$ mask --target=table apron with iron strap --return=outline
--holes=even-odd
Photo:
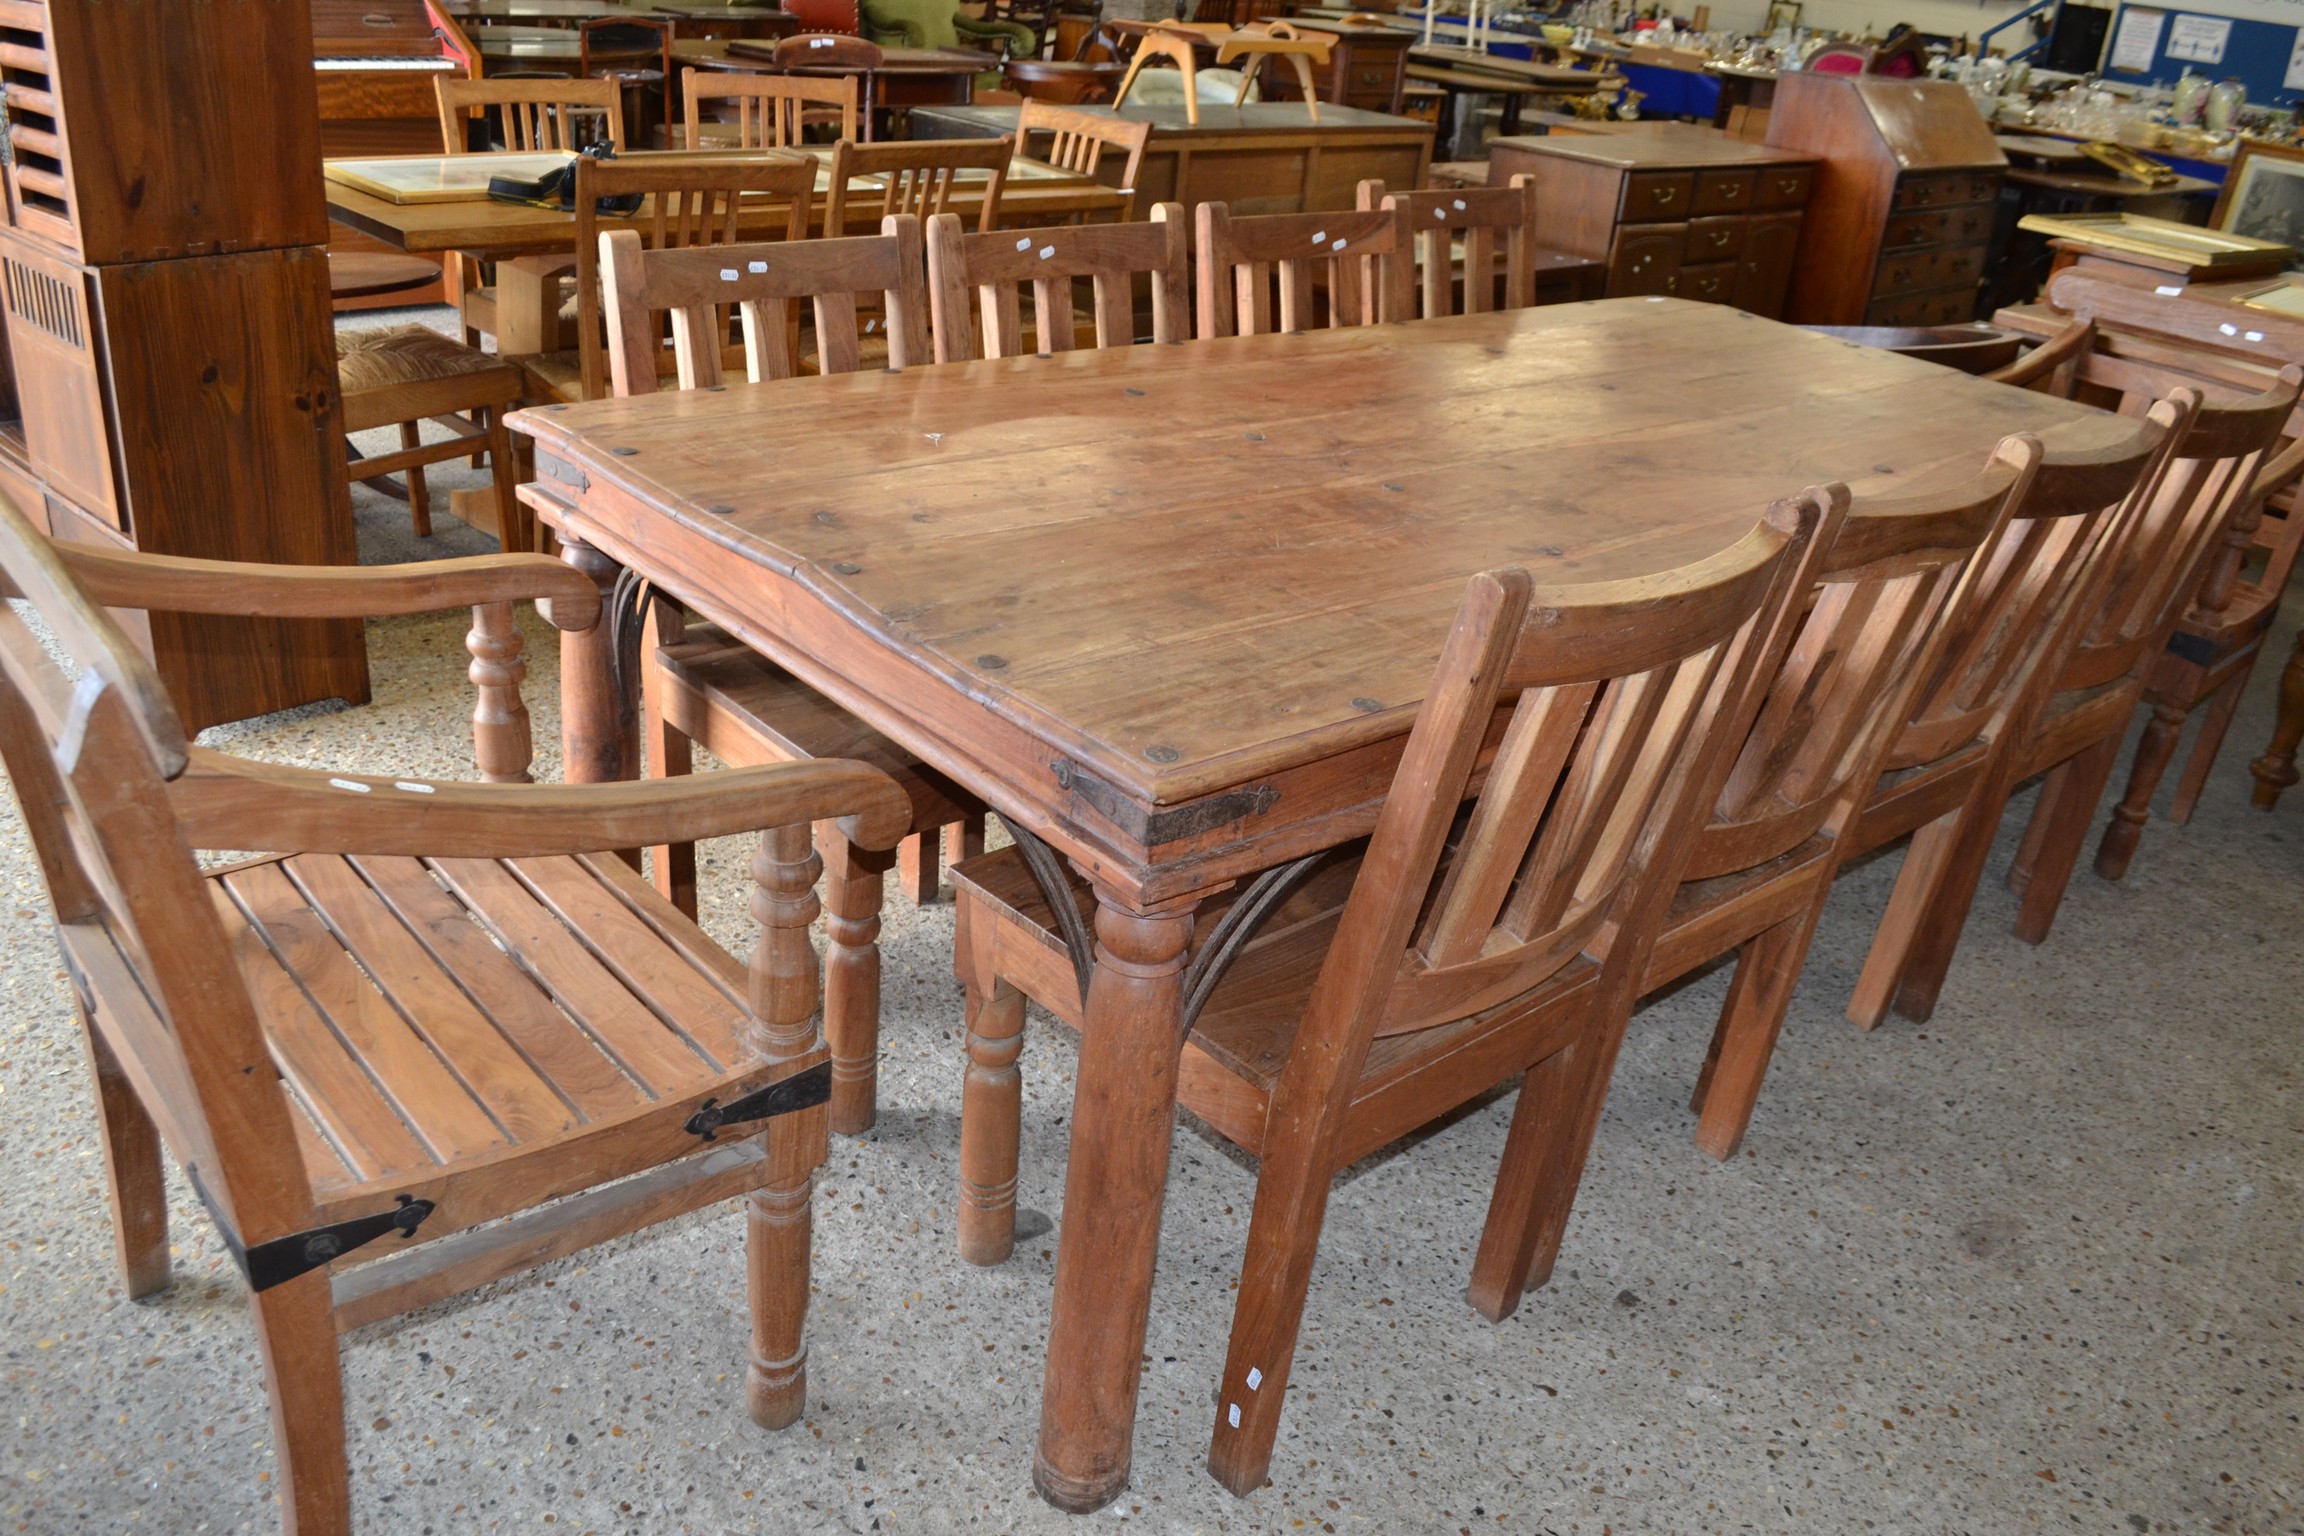
[[[2075,449],[2131,440],[2134,421],[1704,305],[1661,299],[1610,301],[1365,328],[1090,351],[589,402],[518,413],[512,425],[536,438],[537,481],[522,491],[561,534],[570,562],[602,584],[618,617],[568,641],[563,661],[567,778],[581,782],[631,773],[635,626],[648,587],[696,608],[949,776],[1093,883],[1097,909],[1069,936],[1086,1006],[1035,1480],[1053,1503],[1093,1509],[1124,1487],[1173,1117],[1195,907],[1215,892],[1371,830],[1466,580],[1481,569],[1524,564],[1544,583],[1653,574],[1728,547],[1774,499],[1832,479],[1873,492],[1972,474],[2004,434],[2028,430]]]

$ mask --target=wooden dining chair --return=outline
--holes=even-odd
[[[1677,888],[1640,984],[1642,995],[1653,993],[1725,954],[1736,954],[1733,976],[1695,1092],[1698,1149],[1724,1161],[1737,1151],[1818,921],[1912,693],[1957,631],[1955,616],[2006,538],[2006,522],[2027,489],[2041,450],[2032,439],[2014,439],[1978,475],[1942,489],[1854,499],[1835,487],[1810,493],[1847,504],[1836,531],[1811,567],[1814,585],[1778,656],[1765,659],[1764,701],[1685,857]],[[1601,1104],[1596,1098],[1582,1110],[1586,1136],[1596,1133]]]
[[[1504,187],[1388,192],[1383,181],[1360,182],[1356,198],[1361,209],[1389,208],[1397,212],[1415,243],[1414,259],[1425,318],[1460,313],[1476,313],[1532,307],[1537,299],[1537,267],[1543,254],[1537,236],[1535,178],[1519,173]]]
[[[1117,216],[1122,223],[1133,219],[1135,189],[1152,129],[1152,122],[1125,119],[1117,116],[1028,98],[1020,105],[1015,135],[1019,152],[1060,168],[1116,186],[1129,199]],[[1115,180],[1101,169],[1107,151],[1117,151],[1123,158]],[[1045,151],[1039,147],[1038,135],[1048,135]]]
[[[1236,1494],[1265,1482],[1331,1179],[1343,1167],[1503,1082],[1526,1073],[1467,1293],[1484,1316],[1507,1316],[1566,1221],[1582,1163],[1577,1109],[1608,1064],[1667,898],[1689,813],[1715,779],[1721,741],[1749,714],[1758,659],[1770,651],[1834,505],[1788,502],[1722,555],[1649,580],[1541,589],[1520,569],[1473,578],[1371,836],[1258,878],[1198,913],[1186,976],[1179,1101],[1260,1161],[1209,1467]],[[1086,881],[1020,843],[960,866],[956,966],[968,996],[959,1245],[970,1262],[999,1263],[1011,1249],[1019,1084],[1014,1064],[1028,996],[1077,1029],[1086,1003],[1053,902],[1093,910]],[[1482,781],[1474,778],[1499,709],[1510,715]]]
[[[2139,436],[2112,449],[2033,453],[2024,439],[2011,439],[1998,450],[2003,462],[2034,459],[2003,536],[1982,556],[1947,619],[1943,650],[1919,680],[1848,838],[1848,859],[1911,838],[1846,1014],[1853,1023],[1875,1029],[1899,1003],[1898,994],[1917,947],[1957,942],[1957,930],[1930,927],[1931,912],[1966,914],[2010,788],[2011,744],[2024,738],[2084,617],[2084,595],[2098,550],[2123,534],[2154,486],[2197,401],[2187,396],[2153,404]],[[1751,1093],[1707,1112],[1749,1117]]]
[[[1188,340],[1189,239],[1182,204],[1156,204],[1148,222],[967,234],[956,214],[941,214],[928,221],[928,279],[936,363],[1017,356],[1022,353],[1019,283],[1032,284],[1035,341],[1042,355],[1074,349],[1077,331],[1072,293],[1076,279],[1092,282],[1094,343],[1098,348],[1131,344],[1135,339],[1133,277],[1149,273],[1154,343]],[[981,347],[971,295],[971,291],[982,309]]]
[[[825,1018],[833,1065],[832,1125],[846,1135],[869,1130],[876,1116],[880,958],[877,942],[887,869],[901,861],[903,885],[917,900],[935,897],[938,838],[950,841],[954,861],[982,847],[985,809],[973,796],[715,624],[690,622],[680,609],[661,601],[652,608],[641,671],[647,770],[652,778],[687,774],[696,744],[738,766],[833,758],[872,761],[904,787],[912,813],[900,854],[877,853],[826,827],[819,846],[829,871]],[[796,363],[784,317],[789,302],[810,303],[825,373],[852,372],[859,366],[858,300],[869,293],[881,300],[890,367],[911,367],[928,359],[920,229],[916,217],[888,217],[879,236],[696,249],[644,249],[636,233],[620,230],[603,236],[612,380],[618,397],[659,389],[662,320],[669,313],[677,360],[677,388],[707,387],[721,383],[721,315],[734,306],[744,327],[749,379],[791,379]],[[667,842],[651,849],[656,887],[683,912],[696,910],[693,844]]]
[[[627,147],[618,85],[605,79],[467,79],[443,75],[433,79],[446,154],[455,155],[472,151],[471,125],[479,121],[493,144],[478,146],[511,152],[576,151],[597,138],[590,128],[596,123],[619,154]]]
[[[805,155],[723,152],[654,155],[578,162],[574,272],[577,349],[519,358],[533,394],[555,400],[599,399],[609,394],[607,336],[602,295],[600,200],[644,196],[635,236],[650,248],[699,250],[733,245],[742,234],[741,215],[746,198],[783,200],[783,239],[799,242],[809,234],[817,162]]]
[[[2095,348],[2096,328],[2093,319],[2083,317],[2064,326],[2056,334],[2013,361],[1980,375],[1987,380],[2035,390],[2063,398],[2072,398],[2082,363]]]
[[[398,426],[399,451],[351,461],[351,476],[382,489],[380,477],[401,473],[415,535],[428,538],[433,530],[425,466],[469,456],[476,445],[484,447],[491,469],[497,535],[504,551],[534,550],[536,534],[515,494],[514,448],[503,418],[522,403],[525,387],[521,369],[421,324],[339,331],[336,336],[340,439],[349,456],[351,434],[387,426]],[[445,441],[422,442],[421,426],[429,421],[447,430]]]
[[[981,140],[926,140],[860,144],[844,138],[834,146],[830,162],[824,229],[827,235],[845,234],[854,212],[882,219],[892,215],[911,215],[924,220],[949,211],[956,188],[980,197],[974,226],[979,233],[999,228],[1002,199],[1015,146],[1013,135]],[[877,196],[859,195],[858,178],[872,178]]]
[[[651,115],[661,124],[664,148],[676,148],[672,136],[673,22],[665,18],[626,14],[594,16],[577,22],[580,77],[605,79],[617,86],[620,97],[630,95],[636,113],[619,108],[629,138],[638,139],[643,148],[653,147],[653,138],[646,126]],[[648,113],[650,96],[656,97],[656,114]]]
[[[1197,334],[1201,339],[1314,329],[1324,300],[1328,326],[1351,326],[1414,318],[1411,247],[1396,209],[1234,216],[1223,202],[1205,202],[1198,206],[1195,274],[1198,288]]]
[[[2089,555],[2062,655],[2048,658],[2046,681],[2001,750],[2008,754],[1991,790],[2000,802],[1968,820],[1959,843],[1938,856],[1979,877],[2008,794],[2032,778],[2046,775],[2007,882],[2020,899],[2015,935],[2029,944],[2046,939],[2151,671],[2222,538],[2243,510],[2253,477],[2296,403],[2304,369],[2291,368],[2272,389],[2245,401],[2202,405],[2189,388],[2172,391],[2174,441],[2161,467],[2138,490]],[[1922,1023],[1931,1015],[1967,915],[1975,884],[1947,877],[1927,910],[1909,914],[1913,934],[1895,972],[1865,978],[1871,999],[1893,996],[1896,1013]]]
[[[294,1536],[342,1536],[350,1530],[339,1334],[737,1195],[746,1199],[750,1323],[745,1380],[750,1415],[769,1429],[795,1423],[804,1407],[812,1177],[824,1156],[828,1065],[815,1021],[813,820],[842,817],[859,842],[884,847],[902,818],[902,793],[864,764],[816,762],[665,783],[573,787],[442,782],[243,761],[189,744],[161,683],[106,608],[343,617],[474,604],[482,714],[518,710],[514,598],[550,597],[556,623],[587,628],[601,607],[591,581],[539,555],[380,568],[253,567],[52,544],[0,501],[0,579],[38,615],[46,634],[0,606],[0,752],[44,869],[93,1073],[125,1289],[142,1298],[170,1283],[163,1151],[182,1164],[246,1282],[268,1383],[283,1526]],[[765,829],[754,866],[762,935],[747,969],[601,848]],[[481,747],[514,745],[525,773],[525,721],[483,726]],[[194,851],[268,850],[203,871]]]
[[[801,145],[807,126],[836,124],[839,140],[858,139],[858,81],[852,74],[829,78],[778,74],[701,71],[691,67],[682,70],[686,146],[689,150],[776,148]],[[733,106],[735,131],[735,143],[705,145],[703,107],[708,102]]]

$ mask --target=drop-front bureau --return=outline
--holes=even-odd
[[[1500,138],[1491,145],[1490,184],[1501,185],[1523,171],[1536,177],[1539,230],[1545,245],[1607,264],[1606,296],[1669,295],[1728,304],[1771,318],[1781,315],[1814,170],[1812,156],[1772,149],[1701,127],[1660,123],[1647,132]]]
[[[1780,79],[1769,124],[1769,145],[1810,156],[1818,162],[1817,181],[1795,263],[1787,319],[1806,324],[1924,326],[1974,319],[2006,160],[1964,88],[1950,82],[1788,73]]]

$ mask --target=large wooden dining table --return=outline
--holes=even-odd
[[[546,407],[510,418],[536,441],[537,480],[523,491],[556,525],[570,561],[624,599],[618,623],[564,640],[566,774],[584,781],[633,772],[626,633],[642,579],[757,648],[986,800],[1011,828],[1068,858],[1095,887],[1094,934],[1073,936],[1087,987],[1035,1476],[1044,1497],[1067,1510],[1098,1508],[1125,1486],[1174,1114],[1192,916],[1205,899],[1295,858],[1370,831],[1467,578],[1486,568],[1521,564],[1547,584],[1653,573],[1725,548],[1776,498],[1835,479],[1872,493],[1973,474],[2003,435],[2027,430],[2066,450],[2127,441],[2136,422],[1704,304],[1631,298],[1378,327],[1058,354]]]

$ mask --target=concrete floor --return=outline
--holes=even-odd
[[[2248,809],[2245,764],[2266,739],[2272,678],[2259,675],[2196,821],[2154,824],[2124,885],[2081,872],[2046,946],[2011,939],[2012,900],[1988,883],[1934,1023],[1859,1036],[1838,1015],[1897,866],[1893,852],[1845,876],[1824,921],[1744,1154],[1723,1167],[1693,1151],[1685,1099],[1725,985],[1714,973],[1636,1017],[1557,1276],[1500,1328],[1473,1315],[1461,1294],[1510,1106],[1507,1096],[1352,1174],[1332,1202],[1273,1486],[1235,1501],[1201,1469],[1254,1179],[1242,1157],[1189,1125],[1178,1128],[1130,1490],[1109,1512],[1074,1521],[1039,1504],[1028,1484],[1055,1235],[1036,1237],[999,1271],[960,1264],[951,1235],[960,1074],[950,906],[889,908],[881,1125],[835,1147],[820,1186],[810,1416],[772,1437],[743,1417],[740,1217],[727,1205],[349,1338],[344,1353],[357,1528],[373,1533],[1074,1531],[1126,1522],[1161,1531],[1702,1532],[2304,1532],[2304,1121],[2296,1033],[2304,974],[2304,793],[2270,817]],[[151,1304],[126,1303],[115,1276],[90,1089],[34,863],[10,802],[0,828],[0,1128],[0,1532],[276,1531],[269,1429],[241,1282],[186,1186],[171,1173],[177,1284]],[[374,624],[376,702],[359,711],[321,707],[211,733],[211,743],[255,756],[376,770],[469,772],[458,618]],[[1073,1048],[1062,1030],[1035,1027],[1028,1048],[1022,1204],[1059,1221]],[[708,926],[741,954],[743,846],[707,849]],[[530,703],[552,777],[555,683],[549,632],[532,625]],[[358,492],[369,558],[407,551],[404,508]],[[438,553],[487,547],[443,518]]]

